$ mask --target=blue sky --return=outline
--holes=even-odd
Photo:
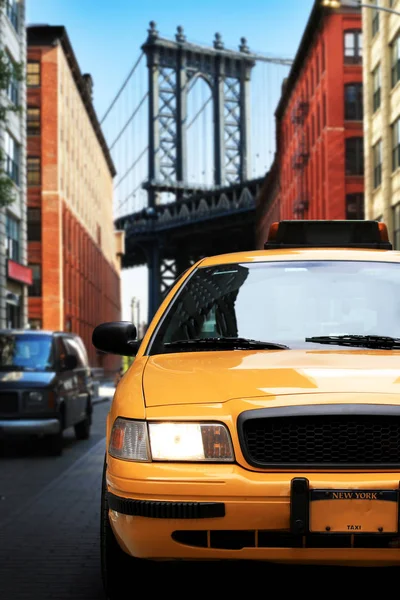
[[[94,81],[94,103],[99,119],[103,116],[115,95],[140,53],[140,46],[146,40],[149,21],[154,20],[161,36],[174,37],[177,25],[183,25],[188,41],[211,45],[216,32],[220,32],[227,48],[237,48],[241,37],[246,37],[251,51],[292,59],[296,52],[313,4],[315,0],[203,0],[196,2],[185,0],[154,0],[150,3],[137,0],[26,0],[26,24],[65,25],[82,73],[90,73]],[[122,272],[122,287],[123,319],[130,319],[130,301],[133,295],[140,300],[142,317],[147,313],[147,269],[139,268]],[[266,107],[271,119],[276,107],[270,102]]]
[[[314,0],[202,0],[198,2],[183,0],[154,0],[147,2],[136,0],[26,0],[27,11],[26,20],[27,24],[37,23],[55,25],[62,25],[66,27],[82,72],[91,72],[96,86],[94,90],[96,108],[100,118],[139,54],[139,48],[146,38],[149,21],[155,20],[160,34],[173,37],[179,24],[183,26],[189,41],[210,44],[218,30],[227,46],[237,47],[242,36],[246,37],[252,50],[287,57],[294,57]]]

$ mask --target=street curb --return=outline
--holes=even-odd
[[[112,397],[100,397],[93,400],[92,401],[92,405],[94,405],[106,402],[112,400]]]

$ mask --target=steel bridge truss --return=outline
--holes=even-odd
[[[213,47],[208,48],[188,43],[181,27],[179,27],[174,41],[159,37],[155,23],[151,21],[148,38],[142,49],[146,56],[149,76],[149,177],[146,187],[149,195],[148,202],[150,207],[158,205],[161,192],[170,192],[177,202],[194,189],[187,184],[187,97],[197,78],[201,77],[210,86],[214,120],[214,153],[215,167],[213,185],[218,186],[246,181],[249,173],[249,90],[251,71],[256,61],[250,54],[244,38],[237,52],[225,50],[220,34],[216,34]]]
[[[148,205],[144,212],[117,220],[116,226],[126,229],[128,252],[130,265],[144,263],[149,266],[149,321],[154,314],[162,298],[178,275],[200,257],[201,251],[212,253],[214,249],[205,243],[204,220],[229,214],[228,221],[243,211],[254,211],[254,196],[249,192],[243,192],[239,199],[223,193],[224,186],[239,186],[243,190],[249,174],[249,89],[251,72],[256,62],[243,37],[238,51],[225,50],[220,34],[216,34],[212,48],[188,43],[181,27],[178,27],[174,42],[159,36],[155,23],[151,21],[148,37],[142,49],[147,58],[149,97],[149,125],[148,180],[143,186],[148,192]],[[188,184],[187,171],[187,101],[189,92],[200,76],[210,87],[213,116],[214,162],[214,192],[206,193],[197,186]],[[169,193],[167,206],[162,203],[162,193]]]
[[[126,235],[126,250],[123,260],[123,267],[128,268],[147,264],[149,268],[149,319],[153,316],[159,304],[177,277],[196,261],[207,255],[250,249],[254,246],[254,240],[256,199],[264,178],[248,181],[205,192],[194,192],[190,197],[179,202],[148,207],[139,212],[121,217],[116,222],[117,229],[124,230]]]

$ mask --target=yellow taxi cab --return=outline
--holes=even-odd
[[[374,221],[283,221],[272,225],[265,249],[203,258],[184,273],[165,298],[142,340],[137,340],[135,326],[128,322],[102,323],[93,332],[93,345],[105,352],[136,357],[117,387],[107,419],[102,498],[101,550],[103,581],[109,598],[119,597],[134,560],[261,560],[273,562],[381,566],[400,565],[399,500],[400,464],[400,252],[393,251],[385,224]]]

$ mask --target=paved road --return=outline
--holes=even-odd
[[[104,600],[101,584],[99,565],[99,510],[101,474],[104,456],[104,430],[109,401],[95,405],[91,440],[75,441],[72,432],[65,435],[65,449],[62,457],[47,457],[38,445],[8,446],[0,452],[0,528],[0,600],[65,600]],[[285,594],[292,591],[314,597],[335,594],[345,597],[354,592],[358,597],[365,588],[371,598],[376,586],[381,592],[398,590],[398,578],[392,569],[349,569],[267,566],[262,563],[254,564],[233,563],[221,565],[216,563],[181,564],[150,564],[144,573],[132,573],[132,595],[126,594],[124,600],[133,597],[138,598],[143,584],[148,587],[146,596],[187,598],[201,595],[204,599],[221,597],[258,596],[269,598],[271,588],[277,587]]]

